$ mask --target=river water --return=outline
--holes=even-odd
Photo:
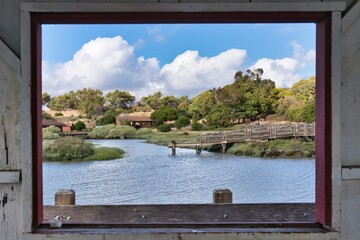
[[[171,156],[171,149],[161,146],[149,144],[141,140],[90,140],[88,141],[101,146],[118,147],[124,149],[126,153],[124,158],[115,160],[65,163],[43,163],[43,175],[44,205],[54,205],[54,193],[61,188],[74,189],[76,193],[76,205],[152,204],[211,203],[213,190],[217,188],[228,188],[233,191],[233,203],[266,203],[315,202],[315,161],[311,159],[277,159],[246,157],[215,153],[203,151],[200,155],[195,155],[195,150],[187,149],[177,149],[177,156]]]

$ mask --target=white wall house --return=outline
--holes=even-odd
[[[47,239],[86,240],[144,239],[153,240],[177,239],[276,240],[302,239],[313,240],[360,240],[360,26],[360,0],[110,0],[0,0],[0,240],[43,240]],[[34,139],[36,139],[32,122],[34,115],[30,99],[34,98],[32,85],[34,57],[38,56],[34,51],[32,13],[118,13],[120,12],[155,13],[162,12],[198,13],[207,12],[250,12],[267,13],[276,12],[295,13],[324,12],[331,15],[329,25],[331,30],[327,36],[330,44],[326,51],[331,57],[331,67],[326,78],[327,83],[331,83],[330,96],[327,100],[331,102],[331,109],[327,111],[331,119],[328,130],[331,134],[327,151],[331,157],[331,162],[326,168],[331,168],[328,185],[331,189],[328,201],[329,224],[323,228],[289,226],[285,228],[243,228],[235,226],[228,228],[221,226],[214,228],[179,228],[175,227],[151,228],[122,227],[104,228],[91,226],[52,230],[39,230],[34,220],[38,213],[36,191],[37,187],[34,176],[38,171],[34,159]]]

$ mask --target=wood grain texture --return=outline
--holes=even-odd
[[[125,224],[160,224],[162,225],[171,224],[237,224],[241,223],[248,224],[260,223],[269,224],[287,223],[291,224],[298,223],[315,223],[315,208],[314,204],[303,204],[214,204],[192,205],[180,204],[182,205],[134,205],[80,206],[44,206],[44,223],[56,216],[60,216],[65,224]]]

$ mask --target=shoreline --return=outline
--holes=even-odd
[[[225,153],[226,154],[241,156],[245,156],[269,158],[291,158],[296,159],[311,158],[315,158],[315,143],[312,141],[306,141],[302,139],[277,139],[272,141],[265,140],[261,140],[230,144]],[[142,139],[149,143],[166,146],[174,139],[178,143],[196,143],[198,133],[195,134],[191,132],[178,132],[176,133],[158,133],[144,134],[141,136],[135,134],[134,139]],[[217,145],[206,146],[202,147],[202,150],[221,153],[221,145],[217,144]],[[187,149],[193,149],[195,148],[189,147]]]

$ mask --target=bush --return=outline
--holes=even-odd
[[[177,129],[181,129],[181,128],[189,125],[190,123],[190,119],[187,117],[183,115],[179,116],[175,122],[175,125]]]
[[[43,148],[43,161],[68,161],[77,160],[75,161],[83,160],[88,157],[95,153],[91,143],[86,143],[82,138],[70,137],[65,138],[60,138],[56,140],[52,143]]]
[[[108,135],[110,130],[115,128],[116,126],[113,124],[109,124],[93,129],[89,134],[88,132],[88,136],[89,138],[98,139],[105,139],[107,135]]]
[[[135,133],[138,134],[148,134],[152,133],[151,129],[147,128],[141,128]]]
[[[101,118],[97,120],[96,121],[96,125],[101,126],[109,124],[115,124],[116,118],[116,114],[112,113],[110,114],[108,114]]]
[[[60,112],[57,112],[53,115],[56,116],[62,116],[64,115]]]
[[[130,126],[124,125],[120,125],[122,126],[117,126],[109,131],[105,138],[110,139],[128,138],[132,138],[136,132],[136,129]]]
[[[191,129],[194,131],[199,131],[203,130],[203,125],[200,123],[196,121],[191,124]]]
[[[159,132],[167,132],[171,131],[171,129],[170,125],[166,124],[162,124],[158,126],[157,129]]]
[[[86,128],[86,126],[84,122],[80,121],[76,122],[74,126],[74,130],[79,131],[80,131]]]
[[[42,134],[42,138],[45,139],[55,139],[59,138],[59,134],[50,132],[48,131],[44,131],[44,130],[43,128]]]
[[[111,139],[128,138],[132,138],[136,132],[136,129],[130,126],[125,125],[117,126],[116,126],[112,124],[108,124],[92,130],[88,135],[89,138],[98,139]]]
[[[55,139],[59,138],[59,134],[57,134],[61,131],[60,130],[58,127],[52,126],[48,126],[50,127],[44,128],[42,130],[42,135],[43,139]]]
[[[95,150],[95,154],[88,157],[83,160],[89,161],[87,160],[105,160],[118,159],[123,157],[124,153],[124,151],[123,150],[118,148],[102,147],[95,147],[94,150]]]
[[[43,130],[48,131],[52,133],[60,133],[60,129],[58,127],[54,126],[50,126],[48,127],[43,129]]]

